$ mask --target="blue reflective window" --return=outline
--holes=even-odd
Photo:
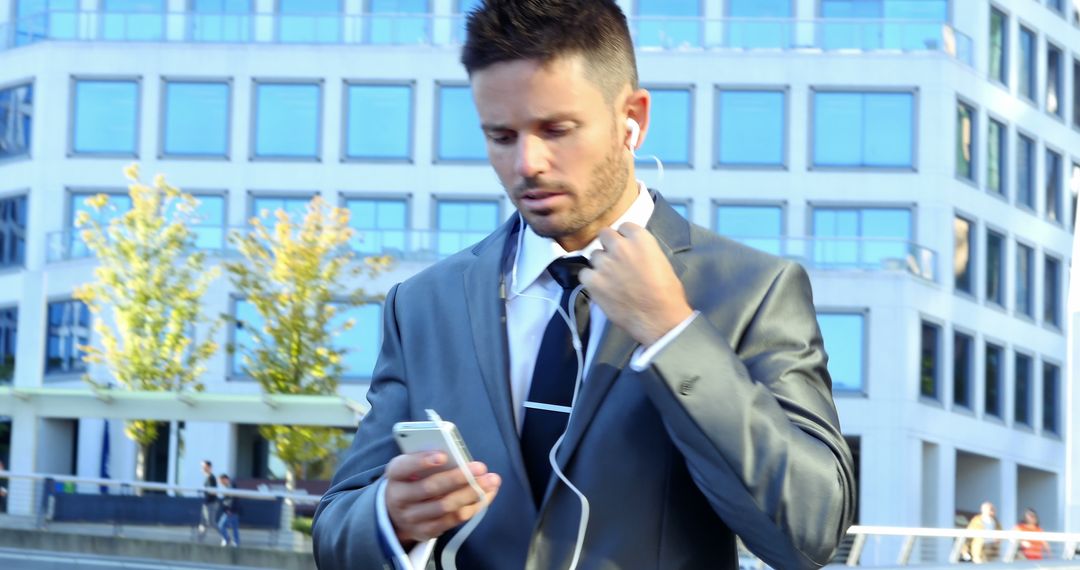
[[[1035,141],[1022,134],[1018,134],[1017,138],[1016,161],[1017,183],[1016,197],[1017,203],[1025,206],[1030,209],[1034,210],[1035,182]]]
[[[942,34],[942,24],[948,21],[948,0],[821,0],[821,15],[824,20],[835,20],[822,22],[820,30],[822,45],[825,49],[897,49],[912,50],[941,49],[945,46]]]
[[[1061,399],[1060,388],[1060,368],[1054,364],[1043,362],[1043,381],[1042,400],[1043,404],[1042,415],[1042,428],[1045,433],[1060,434]]]
[[[483,0],[455,0],[456,4],[454,31],[454,42],[457,44],[463,44],[466,38],[466,24],[468,14],[483,4]]]
[[[1015,374],[1014,389],[1014,421],[1018,424],[1032,426],[1033,393],[1034,389],[1033,376],[1033,362],[1030,356],[1017,353],[1014,359],[1014,370]]]
[[[729,0],[728,7],[729,24],[727,30],[727,45],[731,47],[754,48],[783,48],[791,46],[791,23],[787,20],[792,17],[792,0]]]
[[[90,314],[86,305],[81,301],[70,300],[47,303],[47,319],[45,369],[45,374],[59,374],[80,373],[86,371],[86,363],[82,360],[86,352],[78,347],[89,344],[90,336]]]
[[[139,84],[135,81],[111,80],[76,80],[75,87],[72,151],[77,154],[106,154],[137,155],[139,106]]]
[[[276,219],[276,214],[278,210],[284,211],[293,220],[301,220],[306,214],[311,198],[305,197],[255,196],[250,203],[251,210],[248,217],[259,217],[266,223],[273,224]]]
[[[321,86],[314,84],[282,84],[266,83],[257,84],[254,153],[254,157],[281,158],[319,158]]]
[[[252,0],[192,0],[189,18],[189,36],[191,40],[201,42],[246,42],[251,40],[251,36],[253,4]]]
[[[990,302],[1003,307],[1004,303],[1005,259],[1005,237],[996,232],[988,230],[986,236],[986,266],[985,283],[986,299]]]
[[[71,39],[76,38],[79,24],[79,0],[15,0],[15,45],[26,45],[46,38],[55,39]]]
[[[832,381],[833,392],[865,392],[864,377],[865,364],[864,349],[865,344],[864,337],[865,318],[863,314],[855,313],[818,313],[817,317],[828,359],[828,368]]]
[[[165,4],[164,0],[103,0],[102,29],[102,38],[108,40],[131,41],[160,41],[164,36],[164,20]]]
[[[920,382],[919,395],[925,397],[940,401],[940,380],[941,356],[940,349],[941,327],[935,324],[924,321],[921,324],[921,345],[919,365],[920,371]]]
[[[913,163],[914,131],[914,95],[908,93],[818,92],[814,94],[813,161],[814,166],[871,167],[911,167]]]
[[[689,220],[689,204],[682,202],[669,202],[669,203],[674,210],[683,218]]]
[[[905,267],[911,235],[911,211],[906,209],[872,208],[859,209],[839,208],[816,208],[813,213],[814,266],[876,268],[885,266],[894,267]]]
[[[368,42],[375,44],[430,44],[430,9],[428,0],[367,0],[367,9],[369,16],[366,20]]]
[[[71,213],[67,227],[69,235],[68,245],[70,258],[78,258],[90,255],[89,249],[78,234],[79,230],[76,225],[80,212],[86,212],[92,220],[103,226],[107,226],[111,221],[127,212],[131,207],[131,198],[127,194],[113,193],[108,193],[108,202],[102,210],[97,211],[86,202],[99,193],[79,192],[71,194]]]
[[[223,82],[169,82],[165,84],[163,127],[163,154],[177,156],[206,156],[227,157],[229,153],[229,111],[230,85]]]
[[[29,154],[31,147],[32,124],[33,114],[33,84],[24,84],[0,90],[0,160]]]
[[[1061,154],[1047,148],[1045,159],[1045,184],[1044,188],[1045,206],[1045,214],[1047,219],[1054,222],[1060,222],[1062,218],[1061,206],[1062,202],[1063,180],[1064,172]]]
[[[18,309],[14,307],[0,309],[0,383],[10,384],[14,378],[17,345],[18,327]]]
[[[336,43],[340,41],[342,24],[341,0],[278,0],[279,13],[278,20],[278,39],[284,43]]]
[[[472,161],[487,160],[486,141],[480,126],[480,121],[468,86],[440,85],[438,89],[439,104],[438,133],[436,156],[438,160],[453,160]]]
[[[1060,308],[1060,290],[1061,286],[1060,273],[1060,261],[1047,255],[1044,259],[1043,288],[1043,323],[1060,328],[1061,321]]]
[[[693,134],[691,117],[692,99],[690,91],[685,89],[655,89],[650,91],[652,96],[651,114],[647,136],[637,153],[636,163],[643,165],[655,164],[651,157],[654,155],[667,164],[690,164],[690,146]]]
[[[971,410],[973,395],[973,383],[974,341],[971,336],[958,332],[954,332],[953,371],[953,403]]]
[[[991,7],[990,15],[990,49],[989,74],[992,79],[1004,85],[1008,85],[1008,49],[1010,44],[1008,31],[1009,27],[1009,18],[998,9]]]
[[[350,226],[355,230],[354,247],[360,254],[371,255],[386,253],[402,253],[406,251],[407,207],[405,199],[379,198],[355,198],[345,200],[345,207],[350,213]]]
[[[1006,140],[1007,126],[993,119],[989,119],[987,137],[987,189],[1000,196],[1005,196],[1005,181],[1007,144]]]
[[[955,289],[974,295],[973,285],[974,265],[974,223],[957,215],[954,219],[954,240],[953,263]]]
[[[495,230],[499,223],[499,204],[495,201],[444,200],[437,203],[436,226],[438,233],[436,249],[440,257],[453,254],[479,241]]]
[[[1019,29],[1018,82],[1018,91],[1021,96],[1033,102],[1036,100],[1035,69],[1035,56],[1036,44],[1035,33],[1021,25]]]
[[[971,181],[975,181],[975,159],[974,152],[977,147],[975,139],[976,125],[976,112],[973,107],[958,100],[957,106],[956,141],[957,156],[956,161],[956,172],[958,177]]]
[[[985,347],[984,364],[984,412],[989,416],[1002,417],[1003,399],[1004,394],[1002,389],[1004,368],[1003,355],[1003,348],[987,343]]]
[[[346,379],[367,379],[372,376],[381,344],[382,320],[380,303],[368,303],[357,306],[346,308],[336,315],[331,321],[331,330],[339,330],[350,320],[353,326],[334,337],[333,346],[345,351],[342,362],[344,368],[342,376]]]
[[[1017,243],[1017,250],[1015,276],[1016,296],[1016,312],[1034,318],[1034,265],[1035,261],[1034,252],[1031,247]]]
[[[700,0],[637,0],[636,36],[634,43],[636,47],[657,47],[674,48],[688,46],[701,46],[702,22],[702,6]]]
[[[785,160],[786,128],[785,92],[779,91],[759,91],[725,90],[718,92],[716,113],[719,133],[716,161],[719,165],[782,166]]]
[[[759,206],[723,205],[717,207],[715,224],[716,232],[751,247],[776,255],[780,255],[783,233],[781,208],[777,206]]]
[[[0,198],[0,267],[15,267],[24,265],[27,232],[28,214],[28,200],[26,195]]]
[[[347,93],[346,157],[360,159],[406,160],[410,158],[413,126],[412,113],[413,87],[409,85],[348,85]]]
[[[1065,106],[1064,81],[1065,66],[1061,49],[1048,44],[1046,48],[1046,72],[1045,95],[1045,111],[1063,118]]]
[[[218,195],[196,195],[197,204],[194,214],[194,222],[191,227],[195,234],[195,247],[202,249],[210,249],[217,250],[222,249],[226,246],[225,237],[226,220],[225,211],[225,197]]]

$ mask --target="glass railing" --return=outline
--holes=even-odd
[[[906,272],[929,281],[937,282],[937,254],[933,250],[915,243],[899,239],[883,238],[786,237],[731,237],[736,241],[769,253],[797,261],[805,267],[820,270],[853,270]]]
[[[3,36],[4,46],[20,46],[46,40],[160,42],[410,45],[457,46],[464,40],[464,20],[461,15],[439,16],[428,14],[255,14],[170,12],[166,13],[79,11],[51,11],[25,17],[8,26]],[[762,49],[781,50],[941,52],[969,65],[973,64],[972,39],[946,23],[924,20],[876,19],[815,19],[811,20],[760,18],[640,17],[629,19],[636,46],[642,50],[731,49]]]

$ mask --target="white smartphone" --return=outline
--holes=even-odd
[[[409,453],[441,451],[447,454],[449,460],[445,466],[434,471],[440,471],[451,468],[465,468],[472,458],[455,424],[444,420],[436,421],[413,421],[396,423],[393,428],[393,435],[402,453]]]

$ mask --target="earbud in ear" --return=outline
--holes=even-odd
[[[627,117],[626,124],[630,131],[630,135],[627,144],[630,151],[633,152],[636,150],[640,132],[640,126],[635,119]]]

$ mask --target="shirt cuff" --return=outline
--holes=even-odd
[[[419,543],[411,549],[407,556],[397,537],[389,518],[386,506],[385,497],[386,480],[382,478],[377,485],[376,510],[378,526],[385,542],[389,547],[395,560],[396,566],[403,570],[412,570],[425,568],[433,550],[436,540],[432,539]]]
[[[636,372],[640,372],[648,368],[657,355],[682,333],[693,321],[701,313],[695,310],[692,314],[658,340],[648,347],[640,346],[634,351],[630,363],[630,368]]]

